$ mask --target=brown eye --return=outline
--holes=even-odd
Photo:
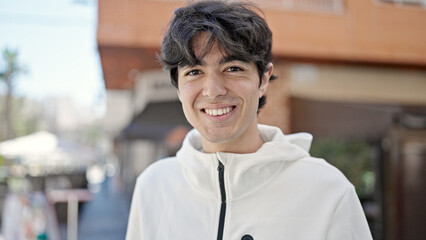
[[[195,76],[200,74],[202,72],[199,70],[192,70],[188,72],[187,71],[186,76]]]
[[[233,66],[228,68],[227,67],[226,71],[231,72],[243,71],[243,69],[239,67]]]

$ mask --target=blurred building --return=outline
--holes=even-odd
[[[55,132],[59,134],[65,134],[74,132],[81,128],[92,125],[100,119],[99,114],[95,113],[90,107],[79,105],[73,100],[68,97],[51,97],[46,99],[42,101],[43,111],[43,119],[47,119],[43,124],[42,128],[46,129],[50,131]]]
[[[279,77],[267,91],[268,103],[259,116],[261,122],[279,126],[286,133],[304,131],[312,132],[315,138],[332,138],[364,141],[374,149],[374,163],[372,169],[376,177],[375,193],[364,206],[375,239],[423,239],[426,233],[422,226],[426,220],[426,216],[423,210],[426,193],[421,183],[425,183],[426,139],[426,3],[422,0],[252,0],[262,8],[274,35],[273,49],[275,72]],[[123,181],[131,193],[135,178],[145,167],[157,159],[174,152],[188,125],[180,112],[174,112],[179,106],[174,88],[168,82],[167,73],[162,73],[156,57],[168,22],[176,8],[185,5],[186,1],[166,0],[119,1],[104,0],[99,2],[99,18],[97,36],[108,100],[105,128],[115,143],[115,149],[121,161]]]

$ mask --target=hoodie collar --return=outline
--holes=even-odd
[[[201,137],[200,133],[194,129],[188,133],[181,148],[177,154],[178,160],[183,167],[185,176],[191,185],[197,190],[210,197],[215,198],[220,197],[217,168],[219,160],[225,166],[225,186],[228,200],[240,198],[252,193],[266,184],[280,172],[287,162],[297,160],[309,156],[309,150],[312,139],[312,135],[305,133],[301,133],[289,135],[284,135],[280,129],[276,127],[258,124],[258,128],[261,136],[265,142],[259,150],[253,153],[245,154],[239,154],[219,152],[215,153],[206,153],[202,152]]]

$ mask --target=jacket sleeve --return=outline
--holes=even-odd
[[[126,240],[142,240],[141,227],[142,226],[140,212],[141,208],[140,195],[140,191],[137,189],[140,189],[139,185],[137,180],[134,191],[131,204],[128,223],[127,228],[126,236]]]
[[[364,213],[361,205],[357,195],[353,186],[350,186],[346,191],[340,202],[338,204],[336,208],[330,223],[326,239],[329,240],[368,240],[372,239],[371,233]]]

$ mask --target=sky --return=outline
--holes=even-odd
[[[0,52],[7,48],[19,51],[19,63],[26,68],[26,72],[17,76],[16,95],[39,100],[54,97],[70,97],[79,105],[92,108],[97,111],[105,111],[105,91],[96,39],[97,9],[97,0],[0,0]],[[0,72],[4,69],[5,63],[1,55],[0,64]],[[0,84],[0,91],[5,92],[4,84]]]

